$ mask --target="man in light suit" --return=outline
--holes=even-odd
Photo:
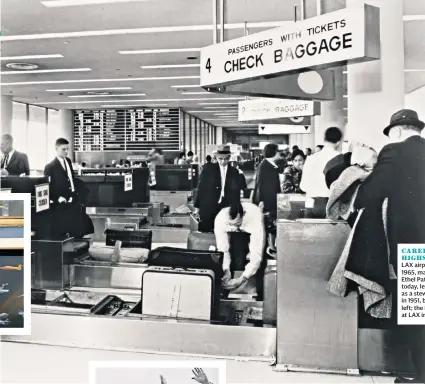
[[[1,143],[0,148],[3,155],[1,162],[1,176],[20,176],[29,175],[30,173],[28,158],[26,154],[16,151],[13,147],[13,137],[9,134],[4,134],[1,139]]]

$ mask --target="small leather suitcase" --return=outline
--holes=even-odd
[[[176,269],[169,267],[150,267],[142,274],[142,314],[147,315],[174,318],[180,318],[202,320],[210,320],[213,314],[215,291],[215,279],[214,272],[210,270],[192,269]]]
[[[108,229],[105,231],[106,237],[106,246],[113,246],[117,240],[122,242],[121,248],[142,248],[150,250],[152,246],[152,230],[138,230],[126,229],[122,230],[114,229]]]
[[[191,232],[188,237],[187,244],[187,249],[192,250],[203,250],[208,251],[212,247],[216,248],[216,241],[214,233],[192,232]]]

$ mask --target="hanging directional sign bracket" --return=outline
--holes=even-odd
[[[334,72],[331,70],[318,70],[320,71],[306,72],[267,79],[266,78],[243,83],[227,85],[217,88],[209,87],[205,87],[206,91],[235,95],[259,97],[293,99],[297,100],[320,100],[327,101],[335,99],[335,83]],[[306,81],[303,80],[305,77]]]

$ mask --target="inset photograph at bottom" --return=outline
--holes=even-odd
[[[116,361],[90,362],[90,384],[114,384],[118,383],[135,384],[218,384],[226,384],[226,366],[224,361],[170,361],[165,360],[161,361],[134,361],[130,362]]]

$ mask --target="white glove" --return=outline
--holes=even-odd
[[[66,203],[67,202],[65,198],[61,196],[60,198],[59,196],[58,202],[61,203]]]

